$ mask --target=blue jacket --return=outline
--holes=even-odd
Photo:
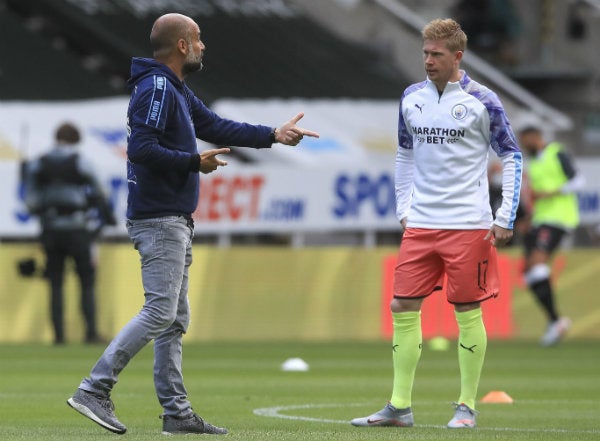
[[[199,154],[197,149],[196,138],[221,146],[243,146],[257,148],[271,148],[270,127],[237,122],[221,118],[205,106],[203,102],[166,66],[151,59],[133,58],[130,78],[128,84],[132,92],[127,114],[128,136],[127,156],[128,202],[127,217],[133,219],[180,215],[189,216],[196,210],[199,194]]]

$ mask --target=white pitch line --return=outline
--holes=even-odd
[[[333,404],[309,404],[295,405],[279,406],[264,408],[258,408],[253,410],[254,414],[259,416],[293,420],[325,423],[346,424],[350,424],[350,420],[342,420],[319,418],[282,414],[281,411],[291,411],[301,409],[314,409],[344,407],[356,407],[365,406],[365,403],[353,403]],[[600,430],[584,430],[552,429],[518,428],[502,427],[498,428],[486,427],[479,427],[475,430],[484,431],[507,432],[555,433],[576,434],[600,434]],[[446,429],[446,426],[440,425],[416,425],[415,427]]]
[[[260,416],[297,420],[317,422],[323,422],[343,424],[350,424],[349,420],[340,420],[316,418],[300,416],[286,415],[279,413],[281,411],[304,409],[324,408],[347,407],[359,407],[368,405],[373,403],[349,403],[347,404],[309,404],[299,405],[279,406],[267,408],[262,408],[254,409],[253,413]]]

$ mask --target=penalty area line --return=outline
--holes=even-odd
[[[361,407],[367,405],[366,403],[352,403],[334,404],[330,403],[328,404],[307,404],[278,406],[254,409],[253,413],[258,416],[303,421],[323,423],[346,424],[350,425],[350,420],[344,420],[321,418],[284,414],[283,412],[306,409],[319,409],[345,407]],[[476,431],[505,432],[551,433],[578,434],[600,434],[600,430],[573,430],[565,429],[535,428],[494,427],[483,427],[477,426]],[[429,428],[446,429],[446,426],[440,425],[423,425],[417,424],[413,428]]]

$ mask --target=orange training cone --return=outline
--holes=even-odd
[[[480,401],[482,403],[512,403],[514,402],[513,398],[503,391],[491,391],[483,397]]]

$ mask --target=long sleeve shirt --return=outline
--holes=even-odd
[[[486,87],[474,81],[463,72],[461,80],[447,84],[443,92],[439,93],[434,83],[429,80],[409,86],[401,97],[395,175],[397,216],[400,220],[407,217],[407,227],[439,229],[489,229],[493,222],[504,228],[512,229],[518,205],[521,184],[522,156],[515,137],[502,105],[496,94]],[[488,158],[490,147],[496,152],[503,164],[502,203],[493,221],[489,200],[487,172]]]

